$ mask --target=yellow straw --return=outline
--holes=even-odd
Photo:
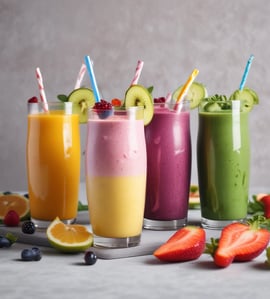
[[[177,103],[181,102],[180,101],[187,92],[194,80],[197,76],[199,72],[199,70],[198,69],[194,69],[187,81],[180,92],[177,98],[176,104]]]

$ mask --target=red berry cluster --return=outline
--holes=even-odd
[[[154,98],[154,103],[165,103],[166,101],[165,97],[160,97],[158,98]]]
[[[111,110],[112,108],[112,104],[102,99],[101,98],[100,102],[96,102],[93,108],[93,109],[102,110]]]

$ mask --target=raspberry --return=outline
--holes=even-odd
[[[20,220],[19,216],[16,211],[12,210],[10,210],[10,212],[9,210],[5,216],[3,221],[6,226],[18,226],[20,221]]]
[[[160,97],[158,98],[154,98],[154,103],[165,103],[166,102],[166,98],[164,97]]]
[[[28,103],[38,103],[38,98],[35,96],[31,97],[29,100],[28,98]]]
[[[32,234],[34,233],[36,229],[35,224],[31,221],[25,221],[22,225],[22,232],[26,234]]]

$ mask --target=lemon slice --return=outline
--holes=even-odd
[[[242,89],[244,90],[237,90],[231,95],[229,99],[232,100],[243,100],[244,102],[244,110],[246,111],[250,111],[253,107],[253,106],[258,104],[259,102],[259,98],[256,92],[253,90],[247,87],[246,87]]]
[[[206,88],[203,84],[197,82],[193,82],[189,89],[187,94],[187,98],[190,102],[190,109],[193,109],[197,107],[203,99],[207,97],[208,95]],[[175,102],[176,101],[183,87],[183,85],[182,85],[176,89],[173,93],[172,98]]]
[[[29,200],[25,197],[19,194],[13,193],[11,193],[6,195],[2,194],[0,196],[0,220],[2,221],[7,213],[8,211],[13,210],[19,215],[20,220],[22,220],[28,218],[30,214]]]
[[[84,251],[88,248],[93,245],[93,235],[89,232],[85,226],[77,224],[66,224],[61,221],[57,216],[54,221],[50,224],[46,231],[47,237],[49,241],[52,246],[60,251],[65,252],[77,252]]]

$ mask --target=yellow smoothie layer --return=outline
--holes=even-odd
[[[92,225],[93,233],[99,236],[115,238],[120,238],[136,236],[140,234],[142,229],[145,199],[146,174],[142,175],[134,176],[99,177],[91,176],[87,176],[87,195],[89,207],[90,220]]]

